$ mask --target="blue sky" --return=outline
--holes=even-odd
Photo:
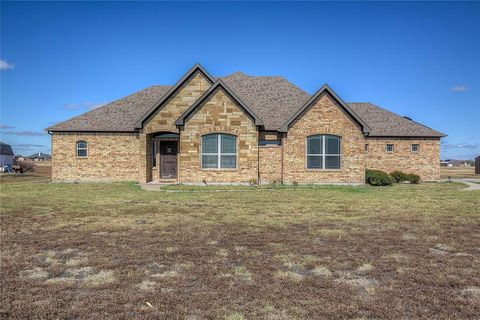
[[[29,154],[38,151],[50,152],[50,138],[42,129],[154,84],[174,84],[190,67],[199,62],[214,76],[227,75],[239,70],[252,75],[281,75],[312,94],[327,82],[345,101],[374,103],[448,134],[442,143],[442,158],[471,158],[480,152],[480,2],[336,2],[265,2],[261,3],[203,2],[185,3],[133,2],[7,2],[1,1],[1,30],[0,65],[1,141],[12,144],[16,153]]]

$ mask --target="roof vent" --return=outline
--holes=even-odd
[[[402,117],[408,120],[413,121],[410,117],[404,116]]]

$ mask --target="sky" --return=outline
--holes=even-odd
[[[312,95],[326,82],[346,102],[370,102],[447,134],[441,144],[441,158],[471,159],[480,153],[480,2],[181,2],[2,2],[0,6],[0,141],[11,144],[17,154],[27,155],[40,151],[50,153],[50,136],[45,132],[45,128],[152,85],[173,85],[196,63],[201,63],[213,76],[224,76],[240,70],[250,75],[281,75]]]

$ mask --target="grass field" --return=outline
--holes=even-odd
[[[475,173],[475,168],[473,167],[441,167],[441,179],[448,179],[448,177],[455,178],[475,178],[480,179],[480,175],[476,174]]]
[[[10,183],[2,183],[0,192],[1,254],[0,284],[1,288],[0,317],[17,319],[364,319],[434,318],[439,319],[476,319],[480,313],[480,191],[460,191],[465,185],[453,183],[428,183],[387,187],[299,187],[295,190],[238,187],[238,192],[147,192],[132,183],[98,184],[56,184],[18,179]],[[199,190],[214,191],[215,186]]]

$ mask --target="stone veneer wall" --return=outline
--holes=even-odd
[[[172,132],[178,132],[175,122],[186,110],[189,107],[204,93],[208,90],[211,85],[208,79],[203,76],[199,71],[193,75],[191,79],[185,83],[173,97],[151,118],[145,123],[143,133],[149,134],[150,133],[165,131]]]
[[[325,94],[320,96],[312,107],[302,115],[297,120],[289,130],[286,137],[283,141],[284,149],[284,182],[289,183],[295,182],[302,183],[364,183],[365,169],[365,156],[364,147],[365,141],[364,136],[360,128],[332,99],[329,95]],[[341,169],[337,170],[329,170],[307,169],[306,158],[306,147],[307,137],[315,134],[332,134],[342,137],[341,148],[342,155],[341,164]]]
[[[369,145],[366,157],[366,168],[371,169],[383,170],[388,173],[397,170],[409,173],[414,173],[420,175],[423,180],[436,180],[440,179],[440,139],[431,139],[414,138],[410,139],[402,138],[367,138],[365,143]],[[411,152],[411,144],[419,144],[420,148],[418,153]],[[394,152],[389,154],[386,150],[386,144],[394,144]]]
[[[248,182],[249,180],[258,178],[258,134],[257,129],[252,119],[247,115],[243,111],[221,88],[213,92],[208,101],[201,106],[186,121],[183,129],[180,134],[179,167],[179,182],[185,182],[200,183],[204,180],[208,182]],[[237,169],[201,169],[201,137],[209,133],[229,133],[237,136]]]
[[[139,155],[139,141],[137,135],[125,133],[52,133],[52,181],[73,181],[77,180],[90,181],[112,181],[123,180],[138,181],[139,177],[138,165]],[[84,158],[76,156],[76,142],[84,139],[88,144],[88,156]]]
[[[272,145],[268,145],[264,146],[259,146],[259,161],[260,179],[259,183],[271,183],[275,182],[278,183],[282,182],[282,146]]]

